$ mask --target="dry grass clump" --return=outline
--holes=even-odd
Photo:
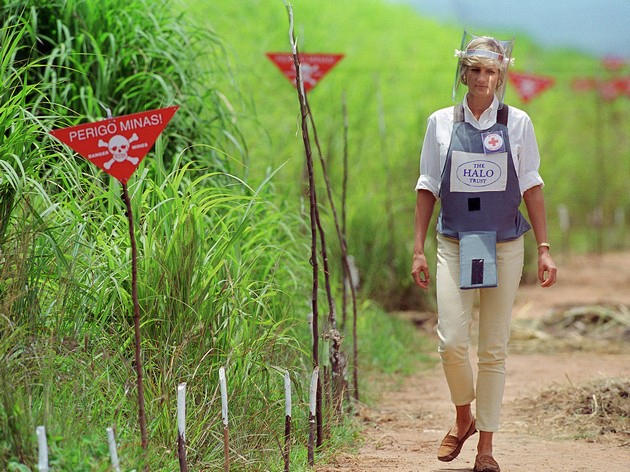
[[[618,353],[627,351],[630,339],[630,307],[623,305],[613,306],[593,305],[568,307],[539,319],[527,320],[517,320],[512,328],[511,346],[521,351],[534,350],[539,351],[578,350],[596,350],[600,352]]]
[[[542,319],[542,327],[552,334],[559,336],[573,336],[578,335],[603,339],[615,339],[626,338],[630,336],[630,308],[624,305],[612,306],[589,305],[585,306],[576,306],[550,315]]]
[[[574,439],[580,438],[598,441],[604,439],[630,446],[630,378],[598,378],[579,385],[553,385],[540,392],[536,398],[524,398],[518,402],[521,406],[520,412],[537,423],[533,426],[543,434]]]

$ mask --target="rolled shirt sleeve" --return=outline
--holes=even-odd
[[[514,117],[510,115],[510,119],[514,119],[514,125],[510,131],[510,142],[513,143],[512,148],[513,156],[516,166],[521,194],[531,188],[539,185],[544,186],[544,182],[539,172],[540,160],[540,156],[536,138],[532,121],[526,113],[518,109],[514,109]]]
[[[450,134],[452,127],[452,107],[447,109],[439,110],[431,115],[427,121],[427,128],[422,148],[420,160],[420,176],[416,184],[415,190],[427,190],[432,192],[436,199],[438,199],[441,182],[441,178],[442,170],[445,164],[448,147],[450,144]]]

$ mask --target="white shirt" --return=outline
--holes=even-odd
[[[442,171],[445,165],[453,127],[453,115],[454,107],[448,107],[435,112],[429,117],[421,154],[420,167],[420,176],[416,185],[416,191],[422,189],[431,191],[437,199],[439,194]],[[510,146],[515,169],[518,177],[521,194],[530,188],[544,183],[539,173],[540,157],[533,126],[530,117],[522,110],[509,106],[508,122],[507,126]],[[496,96],[491,106],[483,112],[479,120],[474,117],[467,103],[467,99],[464,99],[464,120],[479,130],[488,129],[496,123],[499,103]]]

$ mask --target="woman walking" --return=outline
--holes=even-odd
[[[437,260],[436,283],[438,314],[439,351],[456,415],[455,422],[439,446],[438,459],[447,463],[458,456],[465,441],[479,430],[474,472],[499,472],[500,468],[493,455],[493,434],[498,431],[505,380],[505,366],[512,308],[522,272],[524,253],[523,234],[532,227],[538,248],[538,277],[543,288],[555,284],[557,269],[550,254],[547,231],[542,177],[538,173],[540,158],[532,123],[527,113],[503,103],[513,42],[500,41],[489,37],[477,37],[464,33],[461,50],[456,50],[458,61],[453,97],[465,86],[465,95],[458,105],[436,111],[429,118],[421,154],[420,175],[416,186],[415,235],[412,274],[417,285],[426,289],[432,280],[424,250],[425,239],[436,201],[440,202],[437,230]],[[470,328],[476,291],[479,295],[478,373],[475,383],[468,353]],[[522,199],[526,204],[529,223],[519,210]],[[471,405],[474,399],[476,403],[474,416]]]

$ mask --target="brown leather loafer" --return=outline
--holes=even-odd
[[[468,430],[461,439],[453,435],[447,434],[440,445],[438,452],[438,460],[445,462],[449,462],[456,458],[459,454],[465,441],[476,432],[476,421],[474,418]]]
[[[500,472],[500,468],[498,464],[491,455],[477,455],[476,457],[473,472]]]

